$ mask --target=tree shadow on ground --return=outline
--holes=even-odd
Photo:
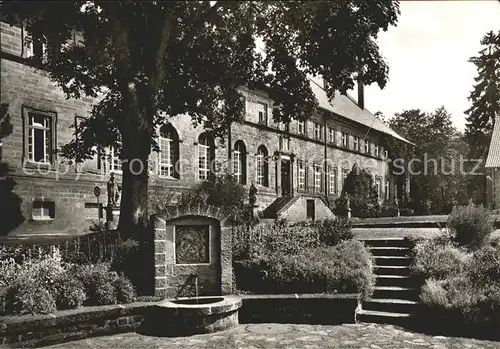
[[[25,219],[21,211],[21,206],[22,200],[14,191],[14,189],[17,184],[12,178],[6,177],[8,173],[8,164],[2,161],[2,152],[3,148],[2,143],[2,139],[12,133],[13,127],[10,121],[10,117],[8,113],[8,104],[4,103],[0,105],[0,199],[0,236],[6,236],[15,228],[19,226]]]

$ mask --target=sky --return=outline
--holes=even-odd
[[[496,0],[454,1],[437,1],[400,1],[401,14],[396,27],[390,27],[387,32],[381,32],[378,39],[380,50],[389,66],[389,80],[383,91],[375,84],[365,87],[365,107],[374,113],[380,110],[386,117],[391,117],[394,113],[409,109],[417,108],[430,113],[442,105],[452,114],[453,124],[462,131],[465,125],[465,111],[471,105],[467,98],[472,89],[477,72],[475,66],[467,61],[470,57],[476,55],[481,48],[480,40],[488,30],[500,31],[500,2]]]

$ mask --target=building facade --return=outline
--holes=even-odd
[[[248,189],[253,181],[257,189],[257,209],[275,218],[304,219],[319,219],[333,216],[327,205],[340,195],[344,178],[355,163],[370,170],[374,177],[381,202],[391,202],[402,190],[397,188],[388,168],[389,155],[382,145],[385,137],[391,137],[407,142],[364,108],[363,88],[358,88],[358,99],[338,94],[329,102],[320,80],[311,79],[311,86],[319,101],[321,109],[306,122],[294,121],[287,125],[274,122],[272,115],[272,102],[264,91],[252,91],[242,88],[246,108],[243,120],[232,125],[224,142],[213,138],[200,127],[194,127],[188,114],[168,117],[170,123],[157,129],[157,141],[161,151],[151,153],[149,165],[150,175],[150,195],[152,202],[159,200],[174,204],[179,194],[201,181],[211,179],[212,170],[225,169]],[[106,203],[106,184],[112,171],[120,184],[121,163],[118,149],[107,149],[104,161],[100,157],[75,165],[68,165],[57,154],[57,150],[77,136],[71,126],[88,116],[94,99],[84,97],[78,100],[66,99],[63,91],[52,83],[45,73],[29,65],[25,59],[34,53],[34,49],[25,45],[21,28],[1,22],[1,103],[7,104],[13,132],[2,140],[2,161],[8,165],[8,176],[16,182],[15,192],[23,199],[21,207],[25,221],[11,232],[14,237],[35,234],[67,235],[85,233],[93,221],[103,217],[103,207]],[[100,187],[103,194],[98,198],[92,193],[95,186]]]

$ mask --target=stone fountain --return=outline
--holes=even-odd
[[[154,327],[155,335],[186,335],[219,331],[238,325],[238,309],[243,305],[240,297],[230,295],[232,288],[232,262],[231,247],[232,241],[231,228],[219,208],[204,205],[193,207],[177,207],[169,209],[152,217],[154,232],[155,294],[166,298],[155,306],[148,317],[147,322]]]

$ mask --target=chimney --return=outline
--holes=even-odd
[[[362,82],[358,81],[357,90],[358,88],[358,96],[357,100],[358,106],[362,109],[364,109],[365,108],[364,103],[364,86]]]

